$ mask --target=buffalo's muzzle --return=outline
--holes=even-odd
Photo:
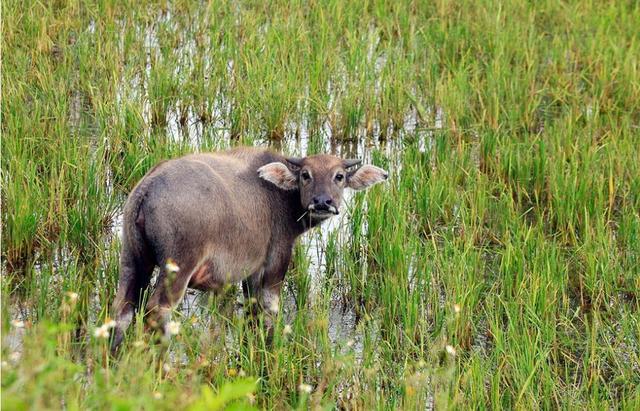
[[[330,204],[312,204],[308,206],[308,210],[312,216],[322,217],[326,218],[332,215],[338,215],[339,213],[338,209],[334,205]]]

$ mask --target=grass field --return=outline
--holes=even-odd
[[[193,409],[214,409],[226,401],[235,408],[300,409],[640,409],[640,5],[634,1],[354,1],[325,0],[264,2],[34,1],[2,1],[2,409]],[[180,308],[173,317],[181,329],[167,346],[150,344],[139,320],[130,331],[120,359],[108,357],[107,340],[94,333],[107,320],[117,281],[121,208],[128,192],[155,162],[189,152],[217,150],[237,145],[267,145],[297,156],[325,151],[360,158],[391,170],[390,182],[351,197],[344,217],[324,229],[307,233],[296,248],[272,345],[236,306],[237,286],[208,301]]]

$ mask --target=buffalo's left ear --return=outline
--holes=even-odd
[[[348,181],[348,186],[355,190],[362,190],[387,179],[389,175],[388,172],[378,167],[371,165],[365,165],[350,173],[349,172]]]
[[[298,188],[297,177],[286,165],[280,162],[271,162],[257,169],[259,177],[272,183],[283,190],[293,190]]]

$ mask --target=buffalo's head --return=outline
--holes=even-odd
[[[259,176],[284,190],[299,190],[301,205],[314,219],[323,219],[338,214],[342,200],[344,188],[350,188],[356,190],[363,190],[388,178],[388,172],[378,167],[371,165],[365,165],[358,167],[360,160],[344,159],[331,155],[320,154],[301,158],[289,158],[284,162],[275,162],[264,165],[258,169]]]

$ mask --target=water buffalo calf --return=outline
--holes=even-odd
[[[253,148],[240,148],[225,152],[193,154],[160,163],[147,173],[132,191],[125,205],[118,291],[113,307],[117,323],[112,341],[112,349],[118,347],[141,302],[143,291],[148,287],[154,267],[158,266],[160,270],[156,286],[147,303],[147,323],[160,329],[165,328],[171,310],[182,298],[187,287],[204,290],[218,290],[225,284],[243,280],[244,293],[255,297],[260,307],[272,316],[278,311],[280,290],[296,238],[309,229],[338,214],[344,188],[360,190],[387,179],[389,173],[378,167],[367,164],[358,168],[359,160],[344,160],[331,155],[316,155],[303,158],[288,158],[268,150]]]

